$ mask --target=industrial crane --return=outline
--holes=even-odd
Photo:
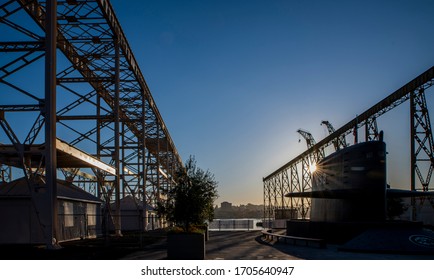
[[[334,146],[336,151],[337,151],[348,146],[347,142],[346,144],[345,136],[343,135],[341,135],[333,141]],[[322,121],[321,124],[322,125],[326,125],[327,128],[330,135],[331,134],[335,132],[335,130],[333,126],[332,126],[330,122],[326,121]]]
[[[298,129],[297,132],[306,140],[307,146],[308,149],[312,148],[316,143],[311,133],[301,129]],[[300,143],[300,140],[299,141]]]
[[[315,146],[316,143],[311,133],[301,129],[298,129],[297,132],[305,139],[307,144],[307,148],[309,149]],[[313,152],[311,160],[312,161],[316,163],[317,162],[323,158],[324,158],[324,149],[321,147],[320,149]]]

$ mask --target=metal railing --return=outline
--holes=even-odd
[[[214,219],[213,221],[209,223],[209,230],[212,231],[232,231],[241,230],[239,231],[246,230],[248,231],[253,230],[262,230],[262,220],[258,219]]]
[[[92,238],[102,236],[107,236],[113,233],[115,229],[113,221],[115,217],[102,214],[58,214],[58,222],[59,228],[57,237],[58,241],[66,241],[70,240]],[[160,223],[158,216],[145,216],[138,214],[125,214],[121,215],[121,232],[135,232],[139,233],[162,228],[164,225]]]

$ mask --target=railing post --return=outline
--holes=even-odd
[[[89,236],[88,231],[88,217],[87,213],[82,214],[84,215],[84,221],[85,225],[84,223],[85,229],[84,238],[87,238]]]

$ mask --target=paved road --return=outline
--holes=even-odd
[[[267,243],[262,240],[260,232],[256,231],[244,232],[237,231],[235,232],[210,232],[210,239],[206,244],[206,259],[211,260],[293,260],[297,259],[306,260],[406,260],[421,259],[434,260],[434,255],[410,255],[388,254],[362,253],[348,252],[340,251],[338,246],[334,245],[329,245],[324,249],[315,247],[297,246],[281,243]],[[163,242],[149,246],[143,250],[127,256],[125,259],[148,260],[155,260],[166,259],[167,255],[167,246],[164,240]]]
[[[251,231],[249,232],[210,232],[210,239],[206,245],[206,259],[219,259],[242,260],[280,260],[299,259],[265,243],[259,242],[261,236],[259,231]]]
[[[278,259],[282,260],[293,259],[298,259],[264,243],[258,242],[260,238],[260,231],[237,231],[235,232],[210,232],[210,240],[206,242],[206,259],[211,260],[221,260],[225,259],[236,260],[267,260]],[[159,260],[160,259],[167,259],[167,245],[165,241],[147,247],[142,251],[140,251],[127,256],[125,259]]]

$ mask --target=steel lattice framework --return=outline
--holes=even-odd
[[[334,145],[335,149],[342,148],[336,143],[341,143],[346,136],[353,133],[356,144],[358,140],[358,129],[365,126],[365,141],[371,141],[379,138],[377,118],[410,99],[410,116],[411,130],[410,134],[411,144],[411,176],[410,191],[430,191],[429,185],[434,166],[433,136],[425,96],[426,90],[434,84],[434,67],[432,67],[355,118],[337,130],[329,129],[330,135],[310,147],[304,152],[287,163],[263,179],[264,189],[264,214],[267,219],[274,220],[276,211],[287,209],[296,209],[300,218],[306,218],[309,211],[309,205],[305,200],[310,198],[293,197],[281,199],[281,192],[292,193],[311,191],[312,185],[312,176],[308,171],[310,158],[314,158],[329,146]],[[290,185],[280,184],[281,181],[290,182]],[[302,173],[301,182],[298,174],[300,169]]]
[[[103,199],[107,205],[114,204],[115,229],[120,232],[119,205],[121,197],[131,195],[140,204],[155,206],[163,198],[163,191],[172,187],[175,181],[174,174],[177,169],[182,168],[182,161],[162,118],[109,0],[68,0],[64,1],[12,0],[0,0],[0,95],[0,124],[6,137],[1,138],[0,155],[2,178],[10,178],[8,171],[10,166],[21,169],[31,187],[33,177],[40,173],[45,175],[51,205],[41,219],[47,226],[47,245],[55,236],[55,208],[56,181],[60,171],[66,179],[74,182]],[[26,125],[20,125],[16,123],[25,119]]]

